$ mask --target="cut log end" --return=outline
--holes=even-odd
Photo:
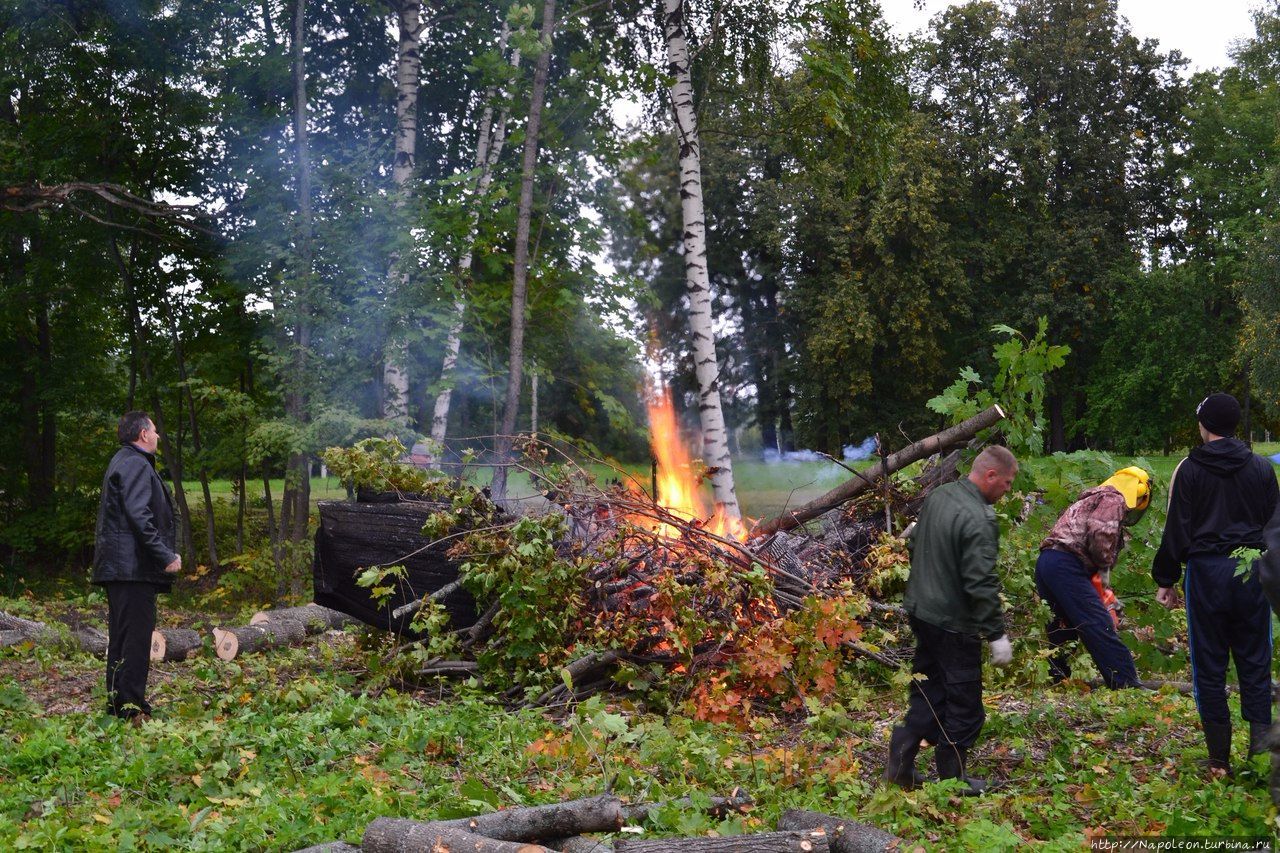
[[[233,631],[215,628],[213,634],[216,654],[218,658],[229,661],[234,660],[239,651],[239,641]]]

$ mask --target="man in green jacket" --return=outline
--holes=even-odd
[[[903,603],[917,641],[912,672],[922,675],[909,688],[909,706],[904,722],[893,731],[884,779],[909,789],[923,781],[914,768],[922,740],[934,745],[939,779],[959,778],[967,784],[966,795],[980,794],[986,783],[965,775],[967,752],[978,737],[986,716],[982,704],[982,641],[990,642],[993,664],[1004,666],[1012,660],[1012,648],[1005,629],[1000,599],[1000,583],[995,570],[999,532],[992,505],[1007,493],[1019,467],[1015,458],[1005,447],[991,446],[978,455],[967,478],[940,487],[926,500],[910,540],[911,568]]]

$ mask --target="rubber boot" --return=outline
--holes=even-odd
[[[891,736],[888,759],[883,775],[883,780],[909,790],[917,787],[927,780],[917,773],[915,764],[921,740],[900,726],[894,728]]]
[[[1249,758],[1265,753],[1270,751],[1274,742],[1271,724],[1254,722],[1250,721],[1249,726],[1250,735],[1248,753]]]
[[[1203,727],[1208,756],[1206,767],[1212,771],[1225,771],[1225,776],[1231,776],[1230,755],[1232,728],[1230,723],[1212,723],[1204,722]]]
[[[936,748],[936,763],[940,781],[948,779],[959,779],[966,783],[967,787],[961,791],[962,796],[978,796],[986,790],[988,784],[983,780],[967,776],[965,772],[967,765],[967,750],[947,743],[940,743]]]

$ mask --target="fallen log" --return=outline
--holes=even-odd
[[[896,472],[915,462],[937,453],[945,453],[957,445],[967,442],[978,432],[992,426],[1006,416],[999,406],[992,407],[954,426],[916,442],[886,457],[881,465],[876,465],[811,502],[756,525],[749,534],[751,539],[777,532],[793,529],[848,501],[877,484],[878,479]]]
[[[778,830],[821,830],[826,833],[831,853],[880,853],[887,850],[898,850],[904,846],[902,840],[896,836],[860,822],[812,811],[794,809],[783,812],[778,822]]]
[[[356,622],[354,618],[334,609],[312,603],[304,606],[259,611],[251,617],[249,624],[254,625],[264,624],[281,618],[295,620],[302,624],[307,634],[312,635],[322,633],[328,630],[339,629]]]
[[[215,652],[221,660],[232,660],[242,654],[266,650],[300,643],[307,635],[301,623],[294,620],[282,619],[275,619],[267,623],[238,627],[214,628],[213,633]]]
[[[203,646],[201,634],[193,629],[171,628],[155,629],[152,634],[150,657],[151,661],[182,661],[196,653]]]
[[[722,837],[672,838],[645,840],[621,839],[615,845],[615,853],[826,853],[830,850],[826,832],[819,830],[785,831]]]
[[[708,797],[709,802],[703,810],[708,816],[720,818],[733,813],[745,813],[755,802],[738,788],[727,797]],[[675,807],[685,811],[695,809],[694,801],[687,797],[676,800],[653,803],[628,804],[622,808],[627,823],[643,823],[651,812],[660,808]]]
[[[549,841],[547,845],[550,849],[560,851],[560,853],[615,853],[613,846],[603,841],[586,836],[572,836],[567,838]]]
[[[610,796],[597,796],[548,805],[507,809],[472,817],[440,822],[444,826],[460,829],[494,839],[506,841],[528,841],[561,838],[595,832],[615,832],[624,825],[626,818],[623,804],[618,798]]]
[[[361,853],[361,848],[341,841],[334,841],[311,846],[300,850],[294,851],[294,853]]]
[[[464,853],[547,853],[548,848],[532,843],[497,840],[442,823],[426,823],[404,819],[377,818],[365,828],[360,850],[364,853]]]
[[[95,656],[105,656],[108,643],[107,634],[95,628],[84,626],[72,628],[65,634],[61,631],[44,623],[25,619],[0,611],[0,647],[13,646],[28,642],[34,645],[57,645],[67,643]]]

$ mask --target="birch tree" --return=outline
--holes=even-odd
[[[536,61],[523,154],[520,196],[517,213],[517,229],[513,263],[513,280],[508,378],[503,418],[496,444],[497,460],[492,483],[493,494],[500,500],[506,497],[507,465],[518,412],[523,378],[524,340],[529,258],[529,242],[532,213],[533,186],[538,154],[538,141],[549,73],[555,15],[555,0],[545,0],[540,37],[540,52]]]
[[[719,388],[719,368],[715,349],[710,286],[707,264],[707,245],[701,174],[701,153],[690,68],[690,57],[684,24],[684,0],[664,0],[661,23],[666,47],[671,107],[679,150],[680,191],[686,288],[689,301],[689,320],[698,390],[704,461],[709,466],[714,498],[727,518],[742,518],[736,493]]]
[[[408,194],[408,184],[414,172],[416,163],[417,119],[421,63],[420,53],[421,9],[419,0],[400,0],[395,5],[398,19],[399,35],[396,74],[397,91],[395,145],[392,176],[398,197],[397,208],[403,207]],[[407,345],[403,338],[403,330],[396,331],[393,317],[389,322],[384,354],[382,417],[404,427],[408,422],[408,402]],[[408,281],[408,274],[401,266],[401,259],[397,254],[392,257],[389,267],[389,295],[403,291]]]
[[[507,103],[508,88],[505,84],[500,90],[490,86],[485,95],[485,108],[479,128],[474,166],[478,172],[473,193],[469,227],[462,256],[458,263],[458,294],[455,301],[453,318],[446,341],[440,381],[441,389],[434,406],[431,433],[434,445],[442,445],[446,436],[455,370],[461,349],[461,341],[466,305],[465,288],[470,276],[483,203],[493,180],[494,169],[500,158],[505,141],[509,107]],[[510,33],[510,24],[504,20],[499,41],[499,53],[505,51]],[[521,52],[518,47],[513,47],[509,63],[513,73],[521,63]],[[495,94],[502,107],[498,119],[494,121]]]

